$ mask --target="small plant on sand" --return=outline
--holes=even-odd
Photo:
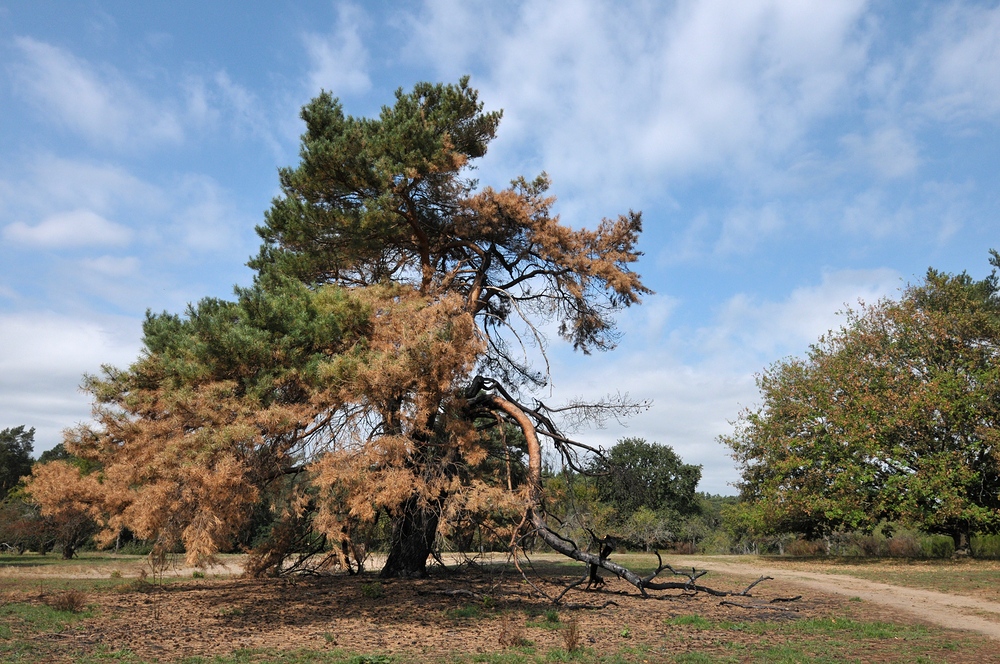
[[[55,610],[76,613],[82,612],[86,605],[86,594],[81,591],[73,589],[70,589],[49,597],[45,601],[46,604]]]
[[[364,597],[371,599],[378,599],[382,598],[384,594],[384,590],[381,583],[375,580],[374,582],[362,584],[361,588],[361,592]]]
[[[525,624],[512,614],[506,614],[501,621],[499,633],[499,645],[504,648],[517,647],[525,647],[532,643],[525,637]]]
[[[665,621],[669,625],[689,626],[700,630],[709,629],[713,626],[712,622],[705,618],[697,615],[684,615],[680,616],[675,616]]]
[[[572,653],[579,649],[580,645],[580,634],[578,624],[576,620],[569,620],[562,629],[561,633],[566,651]]]
[[[478,605],[466,605],[458,608],[447,610],[446,615],[451,619],[464,619],[479,618],[482,612],[481,609]]]

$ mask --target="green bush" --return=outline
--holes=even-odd
[[[954,542],[951,537],[943,535],[930,535],[921,539],[921,548],[924,556],[930,558],[950,558],[954,553]]]
[[[1000,559],[1000,533],[993,535],[974,535],[971,539],[970,543],[971,553],[973,557],[987,559]]]

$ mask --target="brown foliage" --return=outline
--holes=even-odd
[[[635,248],[642,221],[638,212],[600,222],[596,229],[571,229],[552,214],[547,177],[517,178],[507,190],[479,189],[465,175],[470,160],[484,155],[500,115],[485,112],[465,80],[456,86],[419,85],[374,121],[345,117],[337,102],[323,94],[306,107],[301,165],[281,171],[282,192],[258,230],[265,244],[250,265],[259,272],[253,288],[239,289],[237,302],[202,301],[183,318],[164,314],[146,320],[144,354],[127,370],[110,369],[85,383],[94,398],[96,426],[84,426],[67,434],[67,450],[100,466],[98,475],[64,474],[65,490],[47,485],[44,472],[33,480],[32,495],[48,509],[78,493],[77,505],[101,524],[100,542],[108,543],[125,527],[163,550],[184,547],[190,562],[200,562],[231,543],[257,507],[268,507],[275,521],[271,537],[251,559],[254,573],[282,565],[303,534],[319,537],[335,550],[355,550],[383,515],[393,520],[391,562],[406,549],[399,572],[421,574],[434,535],[476,527],[512,543],[528,522],[524,512],[539,502],[538,449],[530,450],[527,473],[522,439],[538,423],[564,453],[571,449],[540,405],[523,418],[498,403],[484,379],[518,389],[547,382],[547,375],[532,368],[527,347],[546,348],[542,325],[557,321],[560,334],[582,350],[611,348],[615,340],[613,314],[648,292],[630,266],[640,255]],[[408,550],[398,539],[424,540]]]

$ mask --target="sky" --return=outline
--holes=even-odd
[[[729,433],[741,410],[760,403],[754,376],[780,359],[803,355],[821,334],[842,324],[844,308],[896,295],[931,268],[983,277],[989,273],[988,249],[1000,247],[1000,7],[997,2],[740,0],[602,2],[590,0],[366,2],[151,2],[83,0],[58,4],[0,1],[0,427],[35,427],[37,454],[61,441],[61,430],[89,420],[91,402],[78,388],[84,374],[130,364],[141,352],[141,323],[147,310],[178,312],[205,296],[226,297],[253,278],[245,263],[260,245],[254,229],[278,192],[277,169],[298,163],[299,108],[323,89],[340,98],[348,114],[370,116],[418,81],[454,82],[468,73],[487,110],[504,110],[498,136],[475,174],[482,184],[502,187],[515,177],[548,172],[562,221],[579,229],[632,209],[643,211],[642,259],[635,268],[655,293],[620,316],[621,342],[613,352],[583,356],[553,339],[548,351],[554,385],[537,396],[548,404],[618,393],[652,403],[639,417],[574,434],[587,443],[608,446],[625,435],[671,445],[685,462],[703,465],[702,491],[733,495],[739,472],[717,437]]]

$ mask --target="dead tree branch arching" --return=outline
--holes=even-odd
[[[575,587],[596,577],[596,570],[600,568],[612,573],[635,587],[643,597],[649,597],[648,591],[679,590],[704,592],[714,596],[749,596],[749,591],[768,577],[762,577],[740,592],[721,591],[696,583],[708,571],[692,569],[690,573],[676,569],[663,561],[657,552],[658,567],[651,573],[644,576],[607,558],[615,548],[612,539],[592,536],[602,544],[598,554],[586,551],[572,541],[560,535],[549,527],[542,499],[542,454],[539,432],[549,436],[565,459],[572,464],[576,457],[569,451],[575,448],[594,449],[562,436],[552,421],[541,408],[530,408],[521,404],[497,382],[483,377],[476,377],[469,389],[470,405],[490,411],[496,417],[508,419],[520,429],[525,439],[528,457],[527,478],[525,490],[526,520],[541,539],[556,552],[590,566],[589,574],[570,587]],[[663,581],[655,580],[664,572],[688,578],[685,582]],[[564,596],[565,592],[553,601],[558,602]]]

